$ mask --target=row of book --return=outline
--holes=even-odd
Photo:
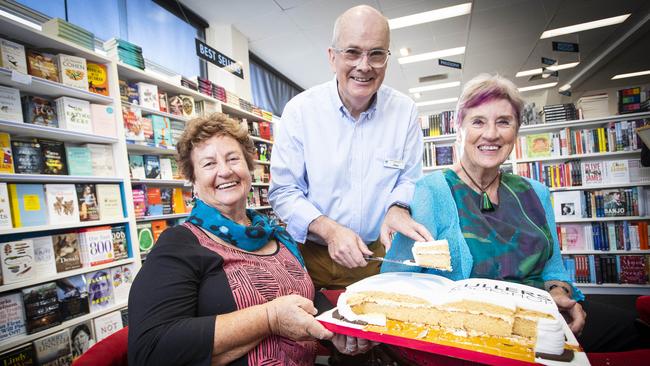
[[[272,123],[265,121],[249,121],[246,119],[242,119],[241,122],[248,126],[249,135],[262,138],[268,140],[273,140],[273,128]]]
[[[138,243],[141,256],[146,256],[150,251],[162,233],[169,227],[182,224],[188,218],[186,217],[185,217],[171,219],[155,220],[137,223],[137,229]]]
[[[133,200],[136,219],[141,219],[146,217],[173,214],[189,213],[193,207],[193,198],[191,189],[163,187],[155,187],[150,185],[138,184],[134,184],[132,187]]]
[[[116,137],[116,126],[114,110],[112,105],[93,104],[85,100],[68,97],[60,97],[55,99],[39,96],[26,95],[21,97],[20,90],[10,87],[0,86],[0,120],[18,123],[25,123],[68,130],[78,132],[99,135],[107,137]]]
[[[218,85],[207,79],[196,76],[196,82],[191,82],[187,81],[184,86],[214,98],[224,103],[233,105],[243,110],[262,118],[266,119],[267,121],[271,121],[273,117],[272,113],[261,108],[238,96],[234,93],[225,89],[224,87]],[[183,79],[181,76],[181,84],[183,84]]]
[[[569,273],[573,282],[578,283],[609,284],[648,284],[649,274],[649,259],[647,255],[574,255],[570,256],[563,256],[563,260],[565,267]]]
[[[46,279],[57,274],[86,267],[91,267],[119,260],[128,258],[128,243],[126,230],[124,224],[114,226],[101,226],[89,228],[82,228],[72,231],[39,237],[27,238],[3,243],[3,250],[0,256],[2,260],[0,282],[6,285],[33,280]]]
[[[108,74],[106,65],[88,61],[84,58],[60,53],[56,55],[33,49],[26,50],[24,45],[0,38],[0,67],[10,70],[60,83],[69,87],[102,95],[109,96]]]
[[[132,179],[150,179],[173,180],[178,180],[182,179],[178,166],[178,164],[174,156],[143,155],[131,154],[128,157],[129,161],[130,175]]]
[[[195,102],[193,97],[188,95],[178,95],[170,96],[165,92],[159,91],[157,85],[143,82],[132,82],[119,80],[120,97],[123,102],[128,103],[157,111],[168,113],[185,118],[192,118],[196,116]]]
[[[606,127],[587,129],[574,130],[566,128],[559,131],[524,135],[519,137],[515,145],[514,151],[516,159],[568,156],[579,154],[599,153],[625,151],[633,151],[640,148],[640,142],[636,134],[635,129],[646,124],[642,119],[634,121],[621,121],[609,123]]]
[[[248,194],[247,197],[247,206],[251,208],[270,205],[268,198],[268,187],[260,187],[254,186]]]
[[[544,117],[545,123],[549,123],[567,121],[574,120],[578,119],[578,114],[574,104],[572,103],[564,103],[566,104],[547,105],[543,107],[542,113]]]
[[[454,111],[444,111],[437,114],[433,114],[425,116],[420,116],[419,120],[422,131],[424,137],[447,135],[456,133],[456,125],[454,119]]]
[[[437,166],[445,166],[453,164],[456,160],[455,149],[455,145],[447,145],[445,146],[437,145],[433,142],[429,141],[430,142],[424,142],[423,159],[423,168],[427,168]]]
[[[79,45],[92,51],[94,51],[95,38],[93,33],[83,28],[59,18],[52,18],[41,25],[42,31],[47,34],[62,38]]]
[[[112,146],[101,144],[85,144],[81,145],[50,140],[38,139],[13,140],[9,134],[0,132],[0,147],[4,156],[0,163],[0,173],[7,174],[37,174],[60,175],[91,176],[116,177]]]
[[[148,146],[173,149],[179,139],[185,128],[185,124],[183,121],[171,119],[158,115],[154,114],[143,116],[142,111],[139,107],[124,105],[122,107],[122,114],[124,126],[125,136],[127,143],[133,143]]]
[[[125,217],[123,206],[120,186],[116,184],[35,184],[28,183],[18,184],[0,182],[0,228],[5,229],[45,225],[75,224],[86,221],[120,219]]]
[[[552,193],[552,198],[555,216],[559,222],[565,219],[582,218],[610,217],[631,216],[644,216],[646,213],[646,209],[650,203],[650,190],[647,190],[642,187],[632,187],[623,189],[613,189],[589,191],[557,191]]]
[[[578,159],[555,164],[541,162],[517,163],[517,171],[519,175],[540,181],[551,188],[578,186],[584,186],[586,187],[607,184],[616,184],[645,183],[650,181],[650,168],[642,166],[639,159],[628,159],[595,161],[591,160],[587,161],[582,161]]]
[[[128,326],[128,309],[124,308],[82,323],[77,324],[65,329],[35,340],[31,343],[26,344],[1,354],[0,355],[0,364],[5,365],[69,365],[96,343],[123,328]]]
[[[605,252],[614,251],[649,250],[648,223],[645,221],[625,221],[605,222],[599,222],[583,224],[563,224],[557,225],[558,238],[562,251],[600,250]]]
[[[132,265],[125,265],[64,278],[25,288],[18,291],[4,294],[0,298],[0,314],[4,315],[0,320],[0,342],[20,335],[37,333],[60,324],[64,321],[70,320],[87,314],[103,310],[115,305],[126,304],[134,275]]]
[[[253,183],[270,183],[270,177],[271,179],[270,170],[270,166],[268,165],[256,164],[253,171],[252,180]]]
[[[103,46],[107,53],[107,55],[131,66],[144,70],[145,66],[144,58],[142,54],[142,48],[134,44],[118,38],[113,38],[103,43]]]

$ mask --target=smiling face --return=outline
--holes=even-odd
[[[476,107],[467,109],[460,127],[459,141],[460,145],[460,159],[466,169],[480,172],[497,169],[510,155],[517,137],[518,127],[515,112],[510,102],[504,99],[492,99]]]
[[[338,92],[343,103],[352,114],[356,116],[367,109],[372,98],[382,84],[386,70],[386,65],[380,68],[370,67],[365,56],[356,67],[348,65],[341,54],[330,48],[328,52],[330,66],[335,73],[338,83]],[[389,46],[389,30],[385,18],[375,11],[361,7],[353,9],[342,16],[338,24],[338,36],[336,40],[335,47],[340,49],[353,48],[364,50],[382,49],[387,50]]]
[[[233,138],[229,136],[214,136],[196,146],[192,149],[191,157],[195,175],[194,186],[196,196],[208,205],[217,209],[223,214],[232,219],[240,215],[245,214],[246,200],[247,195],[251,188],[251,175],[241,145]]]

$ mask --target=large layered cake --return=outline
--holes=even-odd
[[[563,321],[551,296],[545,291],[520,284],[484,279],[468,279],[455,282],[436,275],[408,273],[385,273],[370,277],[349,286],[339,299],[337,306],[340,316],[347,321],[368,325],[373,330],[409,338],[422,339],[454,345],[464,344],[467,349],[486,348],[489,353],[491,348],[504,348],[505,353],[517,348],[534,356],[535,352],[560,356],[564,351],[565,339]]]

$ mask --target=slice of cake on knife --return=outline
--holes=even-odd
[[[430,268],[446,271],[452,271],[451,261],[449,248],[447,239],[439,240],[425,242],[415,242],[412,248],[412,253],[416,264],[421,267]]]

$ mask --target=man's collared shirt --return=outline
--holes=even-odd
[[[409,97],[386,86],[381,86],[369,108],[355,121],[339,97],[336,78],[299,94],[286,105],[280,122],[276,129],[271,161],[271,183],[269,198],[274,210],[288,226],[288,231],[297,242],[305,242],[309,224],[320,215],[325,215],[357,233],[367,244],[379,238],[380,227],[389,204],[398,201],[410,204],[416,180],[421,176],[423,143],[415,104]],[[322,239],[310,234],[308,239],[323,243]]]

